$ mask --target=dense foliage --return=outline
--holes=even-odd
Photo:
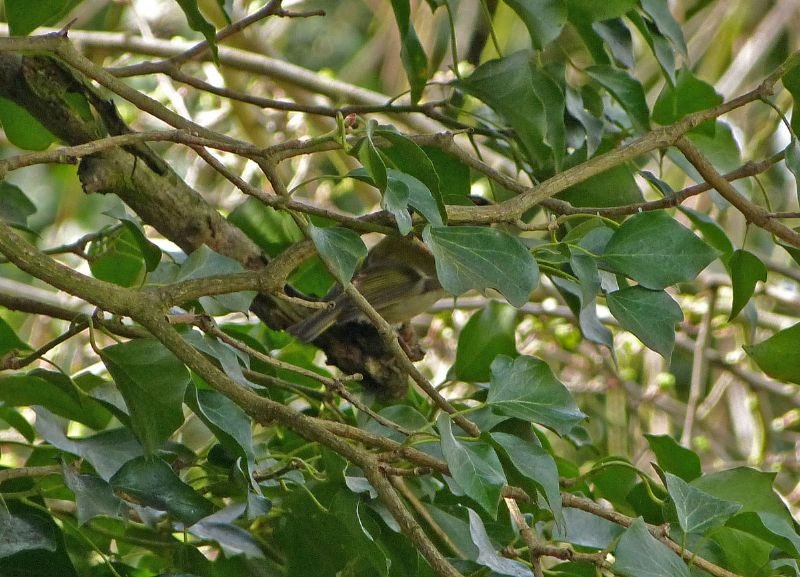
[[[0,576],[195,576],[622,575],[633,577],[799,575],[800,533],[793,515],[800,500],[797,452],[800,422],[800,237],[797,181],[800,176],[800,68],[796,3],[710,0],[344,0],[340,2],[4,0],[5,34],[0,40],[0,147]],[[450,294],[406,326],[389,325],[374,309],[379,303],[357,275],[370,247],[384,237],[414,237],[435,257],[435,286]],[[333,289],[349,318],[303,344],[291,326],[328,305],[318,302]],[[377,250],[367,266],[382,270]]]

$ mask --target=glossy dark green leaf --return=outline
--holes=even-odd
[[[103,213],[113,218],[118,219],[131,236],[138,247],[140,253],[144,259],[147,271],[152,272],[159,264],[161,259],[162,253],[159,247],[147,238],[141,223],[138,219],[129,215],[125,209],[120,205],[116,205],[111,209]]]
[[[632,11],[627,14],[627,18],[632,22],[650,48],[659,64],[669,85],[674,85],[676,81],[675,71],[676,61],[676,52],[669,40],[660,32],[658,28],[652,20],[636,11]]]
[[[680,526],[684,532],[702,534],[711,528],[723,525],[727,520],[741,509],[741,505],[735,502],[719,499],[689,484],[679,477],[668,472],[665,473],[667,490],[675,506]]]
[[[320,228],[309,224],[308,235],[314,243],[320,255],[336,278],[344,285],[349,285],[360,260],[367,255],[367,249],[359,235],[352,230],[339,227]]]
[[[537,423],[552,429],[562,436],[567,433],[587,416],[579,410],[567,388],[557,379],[548,365],[542,360],[528,356],[521,356],[515,359],[499,355],[491,365],[492,380],[486,403],[497,413]]]
[[[441,186],[441,195],[444,203],[450,205],[473,205],[469,198],[471,183],[469,167],[459,160],[438,148],[424,145],[422,148],[432,165],[441,182],[446,183],[446,186]],[[386,153],[391,155],[391,150]]]
[[[572,282],[567,279],[560,279],[554,283],[562,294],[566,291],[577,296],[579,303],[579,308],[576,313],[579,321],[579,326],[583,335],[587,340],[605,346],[613,352],[613,336],[610,330],[599,320],[596,307],[596,298],[600,292],[601,284],[596,262],[594,258],[576,248],[571,248],[569,262],[573,272],[579,282],[577,287],[572,287]],[[593,251],[585,245],[600,237],[609,238],[611,231],[605,228],[599,228],[590,231],[577,243],[586,250]]]
[[[707,538],[717,547],[721,550],[725,560],[724,567],[738,575],[757,575],[774,574],[765,569],[770,565],[770,558],[774,548],[770,543],[738,529],[730,527],[719,527],[707,533]],[[798,572],[793,572],[789,575],[796,576]]]
[[[364,167],[376,186],[381,192],[385,191],[387,184],[387,168],[375,142],[375,132],[378,127],[377,122],[372,119],[368,121],[365,131],[365,137],[358,147],[357,152],[359,160]]]
[[[642,193],[634,178],[634,172],[627,164],[617,166],[602,172],[566,189],[557,195],[559,199],[564,200],[577,207],[601,207],[621,206],[643,201]]]
[[[718,253],[664,211],[642,212],[627,219],[611,238],[605,249],[602,259],[614,269],[630,277],[646,288],[658,290],[673,284],[694,280],[699,272],[718,256]]]
[[[500,354],[512,357],[517,355],[515,339],[517,312],[514,308],[496,301],[489,301],[482,309],[473,314],[460,333],[456,353],[456,360],[452,370],[453,378],[470,382],[489,382],[491,364],[495,357]]]
[[[572,544],[599,549],[608,548],[611,544],[623,531],[623,527],[603,518],[582,510],[568,507],[563,509],[565,520],[565,527],[558,525],[554,526],[553,535],[554,539]]]
[[[655,435],[644,433],[651,450],[655,454],[658,465],[663,470],[674,474],[688,482],[701,476],[702,471],[699,457],[696,453],[678,444],[676,440],[668,435]]]
[[[423,239],[435,257],[438,278],[445,290],[456,296],[474,288],[482,292],[490,288],[499,291],[513,306],[520,307],[528,301],[530,293],[538,286],[539,271],[536,260],[519,240],[496,228],[468,226],[456,227],[439,227],[428,225],[423,232]]]
[[[800,349],[800,322],[786,329],[777,332],[767,339],[754,345],[744,345],[744,350],[758,365],[767,375],[780,380],[800,384],[800,355],[797,354]]]
[[[46,149],[57,139],[44,125],[24,108],[10,100],[0,97],[0,123],[9,141],[16,146],[24,150],[32,150],[37,151]]]
[[[631,68],[634,64],[633,43],[630,29],[621,18],[611,19],[592,23],[592,28],[602,39],[616,62],[625,68]]]
[[[111,416],[98,402],[92,399],[77,387],[74,382],[65,375],[40,369],[35,369],[27,373],[18,373],[0,377],[0,401],[7,406],[21,406],[40,405],[65,418],[79,422],[95,429],[101,429],[107,425]]]
[[[798,200],[800,201],[800,143],[797,138],[795,136],[785,150],[785,164],[787,168],[794,175],[795,179],[796,192]]]
[[[378,413],[378,414],[410,431],[421,430],[429,425],[427,418],[414,408],[408,405],[393,405],[382,409]],[[371,419],[362,427],[369,432],[401,442],[406,441],[406,436],[399,432],[384,426],[374,420]]]
[[[218,49],[216,39],[216,31],[214,27],[203,15],[200,11],[197,0],[176,0],[181,9],[184,13],[191,29],[201,33],[205,38],[209,45],[215,63],[219,64],[218,55]]]
[[[106,481],[94,475],[79,474],[71,466],[64,464],[62,467],[65,485],[75,494],[75,501],[77,508],[78,523],[82,525],[94,517],[101,516],[120,518],[127,508],[123,501],[114,494],[110,484]]]
[[[183,422],[182,404],[186,387],[190,379],[188,371],[184,365],[157,340],[134,340],[106,348],[101,351],[101,357],[124,399],[130,414],[133,431],[141,442],[147,454],[155,452]]]
[[[565,86],[565,103],[566,109],[572,117],[580,123],[584,130],[586,142],[586,154],[587,158],[591,158],[597,150],[602,140],[603,130],[603,124],[601,120],[590,113],[585,107],[581,93],[569,86]],[[577,147],[580,147],[580,143],[577,143]]]
[[[532,162],[538,165],[546,164],[552,155],[551,148],[544,143],[548,128],[544,105],[534,89],[531,60],[534,54],[529,51],[520,51],[501,59],[493,60],[480,65],[469,77],[455,84],[467,93],[483,101],[504,118],[515,131]]]
[[[636,336],[649,348],[659,353],[666,359],[670,358],[674,347],[675,337],[675,325],[683,320],[683,313],[679,305],[664,290],[656,291],[637,286],[622,289],[607,294],[607,305],[612,315],[619,321],[621,326]]]
[[[266,206],[259,200],[249,196],[248,199],[236,207],[228,216],[228,220],[241,229],[270,256],[275,256],[290,245],[303,240],[303,234],[289,213]]]
[[[186,393],[187,404],[227,449],[249,462],[255,462],[255,456],[252,444],[251,420],[238,405],[217,391],[206,389],[200,389],[190,386]]]
[[[736,250],[731,256],[727,263],[731,276],[733,299],[729,320],[734,319],[749,301],[753,294],[758,281],[766,282],[768,272],[766,267],[756,255],[746,250]]]
[[[711,85],[695,77],[688,68],[683,68],[678,73],[675,86],[665,84],[653,108],[653,121],[663,125],[671,124],[692,113],[714,107],[723,101],[723,97],[717,93]]]
[[[567,8],[565,0],[504,0],[507,5],[513,9],[525,24],[529,32],[534,48],[541,50],[560,35],[562,29],[567,20]]]
[[[795,65],[789,68],[787,72],[782,76],[781,80],[783,85],[793,98],[794,111],[800,109],[800,66],[797,66],[795,60]],[[800,115],[792,114],[791,121],[791,126],[795,136],[800,135]]]
[[[382,197],[381,204],[382,208],[393,215],[397,224],[398,229],[402,235],[406,235],[412,230],[412,219],[408,209],[410,193],[408,185],[402,180],[389,177],[387,187]]]
[[[500,445],[507,455],[512,465],[525,477],[535,482],[548,505],[557,523],[564,524],[564,518],[562,510],[558,470],[552,455],[539,445],[507,433],[495,432],[489,434],[494,441]]]
[[[30,443],[33,443],[36,438],[36,431],[24,416],[15,408],[3,405],[0,409],[0,428],[12,427]]]
[[[31,346],[21,340],[7,322],[0,317],[0,358],[13,350],[21,351],[32,350]]]
[[[9,577],[77,577],[78,575],[66,549],[64,535],[54,519],[46,512],[38,508],[33,504],[29,505],[13,499],[7,499],[0,520],[0,547],[9,552],[16,548],[18,552],[8,555],[0,554],[0,576]]]
[[[240,272],[244,270],[241,264],[233,259],[215,252],[206,245],[202,246],[191,253],[181,265],[175,280],[179,281],[202,278],[212,276]],[[200,297],[199,301],[208,314],[224,314],[230,312],[246,312],[256,295],[256,291],[244,291],[240,292],[220,295],[212,297]]]
[[[264,559],[264,554],[256,539],[246,530],[234,524],[235,520],[245,512],[246,504],[238,503],[229,506],[198,521],[188,528],[189,532],[201,539],[217,542],[227,556],[243,555],[250,559]]]
[[[495,519],[497,514],[497,509],[503,488],[507,483],[501,464],[493,448],[488,444],[482,441],[460,441],[453,435],[451,422],[448,414],[442,413],[437,420],[437,425],[441,438],[441,449],[450,470],[452,477],[465,494],[477,503]]]
[[[35,549],[41,549],[49,551],[55,551],[57,547],[56,537],[51,524],[47,522],[38,515],[12,514],[4,506],[0,506],[0,558],[8,557],[20,552]]]
[[[468,508],[470,533],[472,541],[478,550],[477,563],[492,570],[492,574],[504,575],[512,577],[528,577],[531,573],[529,568],[521,562],[501,556],[497,552],[499,548],[491,542],[483,522],[478,514],[473,510]]]
[[[650,534],[642,518],[638,517],[623,534],[614,551],[615,558],[614,571],[632,577],[690,577],[689,569],[679,556]]]
[[[717,221],[712,218],[707,214],[687,207],[682,206],[677,209],[687,216],[694,226],[700,233],[707,244],[716,249],[722,254],[722,260],[726,262],[728,257],[735,249],[727,234]]]
[[[586,69],[586,73],[608,91],[614,99],[618,101],[630,118],[635,130],[642,133],[648,131],[650,127],[649,117],[650,113],[642,86],[639,82],[627,73],[619,69],[606,65],[596,65]]]
[[[411,102],[418,103],[428,79],[428,69],[427,58],[410,18],[410,0],[391,0],[392,7],[400,34],[401,47],[400,54],[401,60],[411,87]]]
[[[560,80],[546,71],[538,68],[531,67],[530,71],[533,90],[544,108],[546,127],[544,141],[551,149],[554,169],[557,173],[561,170],[566,151],[566,129],[564,120],[565,108],[566,107],[564,89],[566,83],[563,77],[563,70]]]
[[[29,216],[33,215],[36,211],[36,207],[28,198],[20,188],[4,180],[0,184],[0,219],[4,220],[9,224],[16,227],[27,228],[28,224],[27,221]]]
[[[116,493],[124,495],[127,500],[167,512],[184,523],[190,525],[211,514],[214,508],[211,502],[198,494],[192,487],[181,480],[164,460],[156,457],[139,457],[128,462],[109,480]]]

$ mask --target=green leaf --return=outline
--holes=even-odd
[[[741,530],[730,527],[720,527],[708,532],[707,537],[714,545],[720,549],[724,558],[724,567],[738,575],[778,575],[779,573],[766,570],[770,563],[770,559],[773,548],[771,544]],[[797,576],[797,570],[790,573],[793,577]]]
[[[451,205],[474,205],[469,197],[471,188],[470,171],[469,167],[459,160],[438,148],[427,146],[422,148],[432,165],[441,182],[447,183],[445,187],[441,187],[441,194],[444,204]],[[391,148],[386,154],[391,156]]]
[[[427,428],[429,424],[427,418],[414,408],[408,405],[393,405],[382,409],[377,413],[387,419],[400,425],[406,429],[412,431],[421,430]],[[405,441],[407,437],[401,433],[392,429],[386,427],[374,420],[370,419],[363,427],[365,430],[377,435],[401,442]]]
[[[565,528],[555,524],[553,532],[553,539],[576,545],[601,549],[608,548],[623,531],[622,526],[582,510],[568,507],[563,510],[565,521]]]
[[[206,20],[199,9],[197,0],[176,0],[184,14],[191,29],[201,33],[205,38],[209,45],[215,63],[219,66],[218,49],[216,39],[216,31],[213,25]]]
[[[58,140],[43,124],[24,108],[14,102],[0,96],[0,121],[6,136],[11,143],[24,150],[32,150],[37,151],[44,150]]]
[[[177,281],[196,279],[239,272],[244,270],[240,262],[216,252],[205,245],[203,245],[191,253],[181,265],[175,279]],[[206,312],[213,315],[231,312],[247,312],[257,292],[253,291],[243,291],[234,293],[219,295],[212,297],[202,297],[198,299]]]
[[[599,21],[620,17],[624,15],[638,4],[637,0],[606,0],[601,2],[596,0],[567,0],[570,21],[580,20]]]
[[[658,29],[651,19],[642,15],[635,11],[627,13],[627,17],[639,31],[641,35],[652,51],[667,80],[667,84],[672,86],[676,83],[675,70],[675,65],[676,51],[668,40]]]
[[[514,10],[527,27],[534,47],[538,50],[542,49],[559,36],[567,19],[567,7],[564,0],[504,0],[506,4]]]
[[[188,531],[198,538],[218,543],[227,556],[231,557],[239,555],[243,555],[249,559],[264,559],[264,554],[257,540],[246,530],[232,523],[244,513],[247,505],[243,503],[236,503],[202,519],[190,527]]]
[[[777,332],[769,338],[754,345],[744,345],[744,350],[758,365],[767,375],[779,380],[800,384],[800,357],[797,353],[800,349],[800,322],[786,329]]]
[[[667,0],[641,0],[642,9],[652,18],[659,30],[665,37],[669,39],[674,48],[683,56],[684,60],[688,60],[688,51],[687,47],[680,24],[677,22],[670,11]]]
[[[33,3],[28,0],[5,0],[5,15],[11,36],[25,36],[40,26],[54,24],[63,19],[73,8],[83,0],[37,0]]]
[[[128,287],[138,286],[143,282],[147,271],[147,265],[139,243],[132,232],[128,228],[122,227],[102,236],[90,244],[87,259],[91,272],[95,278],[121,286]]]
[[[553,77],[546,71],[531,67],[530,72],[533,89],[536,95],[540,100],[544,108],[546,127],[544,142],[549,146],[552,152],[553,166],[556,172],[561,171],[566,149],[566,129],[564,117],[566,104],[564,91],[565,83],[563,76],[559,79]]]
[[[131,216],[120,205],[116,205],[111,209],[103,213],[120,221],[123,226],[131,235],[145,261],[147,271],[151,272],[156,269],[160,262],[162,253],[159,247],[153,243],[147,238],[139,220]]]
[[[650,127],[649,118],[649,111],[642,86],[639,82],[627,73],[621,70],[608,65],[596,65],[586,69],[586,73],[608,91],[614,99],[618,101],[629,117],[636,131],[642,133],[648,131]]]
[[[412,229],[412,219],[408,209],[410,193],[408,185],[402,180],[389,177],[386,190],[383,195],[381,201],[382,208],[393,215],[397,224],[398,229],[403,236],[407,235]]]
[[[736,250],[727,262],[731,277],[733,296],[733,300],[729,320],[734,319],[749,301],[753,294],[758,281],[766,282],[768,272],[766,267],[756,255],[745,250]]]
[[[570,267],[580,283],[575,287],[569,279],[560,279],[553,282],[563,295],[565,291],[576,296],[579,302],[579,308],[573,305],[570,299],[566,299],[579,321],[579,326],[584,337],[590,341],[607,347],[613,352],[613,336],[610,330],[600,322],[597,314],[596,303],[596,298],[601,288],[599,273],[595,259],[576,248],[570,248]],[[606,239],[610,237],[611,232],[607,227],[590,230],[577,244],[587,250],[592,250],[587,244],[602,237]]]
[[[702,534],[712,528],[723,525],[727,520],[741,509],[741,504],[720,499],[690,485],[679,477],[668,472],[665,473],[667,490],[675,505],[679,523],[684,532]]]
[[[552,455],[541,446],[507,433],[496,432],[490,433],[490,437],[503,448],[514,468],[522,475],[536,483],[538,488],[548,505],[557,524],[564,524],[564,518],[562,510],[558,470]]]
[[[543,425],[554,430],[560,435],[568,433],[575,425],[587,417],[578,408],[569,391],[554,375],[548,364],[539,359],[528,356],[521,356],[515,359],[499,355],[491,365],[492,380],[486,403],[494,412]]]
[[[613,566],[614,572],[633,577],[691,577],[688,567],[676,554],[650,534],[643,519],[639,516],[623,534],[614,551],[616,559]]]
[[[0,558],[8,557],[17,553],[34,549],[41,549],[54,552],[58,546],[51,522],[49,523],[39,515],[28,515],[24,514],[12,515],[6,508],[5,503],[0,509]]]
[[[78,522],[81,526],[94,517],[101,516],[120,518],[127,508],[122,500],[115,495],[109,483],[97,476],[80,474],[69,465],[63,464],[62,468],[65,484],[75,495]]]
[[[538,165],[545,165],[552,155],[552,151],[545,143],[548,125],[544,106],[533,85],[532,63],[533,53],[529,51],[520,51],[501,59],[492,60],[481,65],[466,79],[456,82],[456,86],[471,95],[483,101],[505,119],[514,130],[532,162]]]
[[[441,437],[441,449],[450,470],[452,477],[465,494],[476,502],[495,519],[497,515],[497,509],[503,488],[507,482],[500,462],[493,448],[489,445],[481,441],[460,441],[453,436],[450,418],[446,413],[441,413],[437,420],[437,424]]]
[[[723,101],[723,97],[716,92],[713,86],[695,77],[688,68],[683,68],[678,72],[675,87],[666,82],[653,108],[653,120],[659,124],[666,125],[676,122],[691,113],[715,107]],[[710,126],[714,128],[713,121]]]
[[[676,283],[694,280],[699,272],[718,256],[717,252],[702,241],[664,211],[642,212],[627,219],[611,238],[605,248],[603,260],[614,269],[625,274],[647,288],[658,290]]]
[[[246,461],[255,463],[255,455],[252,443],[251,420],[243,410],[231,400],[215,390],[198,389],[192,385],[186,390],[186,398],[187,404],[192,410],[214,434],[223,446]]]
[[[156,457],[138,457],[128,462],[111,478],[110,483],[116,493],[125,495],[125,499],[150,507],[167,512],[187,525],[191,525],[212,513],[213,509],[211,502],[199,495],[192,487],[181,480],[164,460]]]
[[[782,76],[781,80],[785,88],[793,96],[793,111],[800,110],[800,66],[797,66],[796,63]],[[800,136],[800,115],[793,112],[791,120],[791,126],[795,137]]]
[[[23,192],[22,190],[13,184],[3,180],[0,184],[0,219],[2,219],[12,226],[23,228],[28,228],[27,218],[36,213],[36,207]]]
[[[287,247],[305,239],[302,232],[288,212],[264,205],[260,200],[249,196],[246,201],[237,206],[228,216],[228,220],[239,228],[264,251],[272,258],[281,252]]]
[[[474,288],[482,292],[490,288],[497,289],[513,306],[520,307],[528,301],[530,293],[537,287],[539,274],[537,262],[525,246],[517,239],[498,229],[472,226],[452,227],[439,227],[428,225],[423,231],[423,239],[435,257],[438,278],[445,290],[456,296]]]
[[[453,378],[470,382],[487,382],[490,378],[490,366],[495,357],[501,354],[513,357],[517,355],[515,339],[517,312],[513,307],[491,300],[481,309],[473,314],[459,335],[455,363],[453,367]]]
[[[624,329],[629,331],[642,341],[646,346],[662,355],[668,361],[673,351],[675,339],[675,324],[683,320],[683,313],[679,305],[664,290],[656,291],[637,286],[620,289],[607,295],[607,304],[610,311]]]
[[[100,352],[102,359],[124,399],[130,414],[132,428],[148,455],[153,454],[163,443],[183,422],[182,404],[186,387],[190,380],[189,373],[185,366],[158,341],[141,339],[107,347]]]
[[[90,398],[82,391],[65,374],[35,369],[27,373],[18,373],[0,378],[0,401],[7,406],[23,406],[40,405],[65,418],[79,422],[95,429],[101,429],[107,425],[111,416],[98,402]]]
[[[784,159],[787,169],[794,175],[795,179],[796,192],[798,200],[800,201],[800,143],[795,136],[785,150],[785,157]],[[795,113],[793,113],[793,118],[794,120]],[[798,110],[796,107],[794,110]]]
[[[375,120],[370,119],[367,124],[365,131],[365,138],[360,144],[357,150],[358,158],[379,190],[383,193],[388,185],[387,176],[387,170],[383,159],[374,141],[374,133],[378,126]]]
[[[677,208],[687,216],[694,226],[701,234],[706,243],[719,251],[722,255],[723,262],[726,262],[735,249],[724,229],[720,226],[718,222],[705,213],[686,207],[682,206]]]
[[[0,357],[2,357],[11,351],[14,350],[20,351],[33,350],[32,347],[20,339],[6,321],[0,318]]]
[[[428,69],[427,58],[410,18],[410,0],[392,0],[391,2],[397,25],[400,33],[401,47],[400,55],[411,89],[411,100],[413,104],[418,102],[424,90],[428,76]]]
[[[367,255],[367,249],[359,235],[352,230],[339,227],[320,228],[309,224],[308,235],[314,243],[320,256],[337,279],[344,285],[349,285],[360,260]]]
[[[670,435],[654,435],[645,433],[645,437],[656,458],[658,464],[663,470],[674,474],[688,482],[694,480],[702,475],[700,460],[696,453],[680,445]]]
[[[641,202],[643,198],[641,191],[635,180],[633,170],[626,163],[602,172],[566,189],[555,197],[566,201],[576,207],[601,207],[621,206]]]
[[[477,563],[492,570],[492,575],[498,574],[513,577],[529,577],[531,573],[530,569],[526,565],[515,560],[503,557],[497,553],[499,548],[492,543],[487,532],[483,522],[478,514],[471,509],[467,508],[469,519],[469,525],[471,538],[478,551]]]

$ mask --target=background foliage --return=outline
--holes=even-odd
[[[348,0],[336,2],[5,0],[0,55],[0,120],[3,130],[0,195],[0,575],[200,575],[498,575],[757,576],[798,574],[798,385],[800,381],[800,241],[798,195],[800,115],[791,113],[800,92],[796,2],[621,0]],[[368,322],[335,328],[307,346],[282,331],[305,314],[337,281],[358,300],[350,280],[369,247],[385,234],[415,234],[434,252],[439,280],[452,295],[407,327],[401,342],[364,301]],[[428,351],[415,366],[415,347]]]

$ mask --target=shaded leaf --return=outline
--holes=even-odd
[[[702,475],[700,460],[697,454],[677,443],[675,439],[668,435],[654,435],[645,433],[644,435],[657,460],[658,465],[665,471],[673,473],[687,482],[694,480]]]
[[[217,542],[228,556],[242,555],[251,559],[263,559],[264,555],[257,541],[249,532],[232,523],[245,512],[246,504],[242,503],[237,503],[201,519],[186,529],[198,538]]]
[[[699,272],[718,256],[717,252],[680,224],[664,211],[642,212],[627,219],[611,238],[605,248],[603,260],[616,270],[625,274],[635,280],[644,287],[657,290],[679,282],[694,280]]]
[[[37,151],[44,150],[58,139],[37,119],[23,107],[8,99],[0,96],[0,122],[7,138],[14,145],[24,150],[32,150]],[[27,0],[22,3],[28,5]]]
[[[489,445],[481,441],[460,441],[453,435],[450,417],[445,413],[441,413],[437,420],[437,426],[440,431],[442,452],[450,470],[452,477],[465,494],[476,502],[494,518],[496,518],[498,505],[503,487],[506,485],[506,479],[499,460],[493,448]]]
[[[473,542],[478,549],[478,555],[476,562],[492,570],[493,574],[506,575],[513,577],[529,577],[531,573],[528,567],[518,561],[500,556],[497,552],[498,548],[492,543],[487,533],[483,522],[477,513],[468,508],[470,534]]]
[[[474,288],[482,292],[489,288],[496,289],[514,306],[520,307],[528,301],[530,293],[537,287],[539,272],[536,260],[519,240],[498,229],[472,226],[440,227],[429,225],[423,231],[423,239],[435,257],[438,278],[445,290],[456,296]]]
[[[100,351],[102,359],[124,399],[130,415],[132,428],[144,447],[146,454],[152,454],[183,422],[182,404],[185,390],[190,378],[187,368],[158,341],[141,339],[111,346]]]
[[[514,10],[527,27],[534,47],[540,50],[558,37],[567,19],[567,7],[564,0],[504,0],[506,4]]]
[[[578,408],[574,400],[566,388],[555,376],[547,363],[534,357],[523,356],[513,359],[501,355],[496,358],[491,367],[491,384],[486,403],[496,413],[514,417],[546,426],[561,435],[568,433],[575,425],[586,417]]]
[[[605,549],[623,532],[624,528],[617,524],[583,510],[567,507],[563,511],[565,520],[564,527],[555,524],[552,537],[557,540],[577,545],[599,549]]]
[[[231,400],[215,390],[199,389],[191,385],[186,392],[186,399],[189,406],[227,449],[249,462],[255,462],[255,456],[252,444],[251,421],[245,412]]]
[[[35,549],[41,549],[49,551],[55,551],[57,547],[55,532],[50,524],[39,515],[22,513],[15,515],[10,513],[3,504],[0,508],[0,558],[8,557],[20,552]]]
[[[717,93],[711,85],[695,77],[689,69],[685,67],[678,72],[675,86],[665,84],[653,108],[653,120],[658,123],[664,125],[672,124],[691,113],[711,108],[723,102],[723,97]],[[712,130],[715,125],[711,123]]]
[[[767,282],[767,268],[757,256],[747,250],[736,250],[728,260],[727,265],[730,271],[732,286],[733,298],[729,320],[734,319],[749,301],[753,294],[758,281]]]
[[[586,73],[608,91],[619,103],[628,115],[637,132],[646,132],[650,129],[649,116],[649,111],[642,86],[639,82],[627,73],[619,69],[606,65],[596,65],[586,69]]]
[[[702,534],[711,528],[723,525],[727,520],[741,509],[741,505],[737,503],[720,499],[690,485],[679,477],[668,472],[665,473],[667,489],[676,509],[679,523],[684,532]]]
[[[101,516],[120,518],[127,508],[122,500],[115,496],[110,484],[101,478],[91,475],[80,474],[67,464],[62,465],[65,485],[75,494],[75,500],[77,508],[77,516],[79,524],[83,524],[94,517]]]
[[[193,488],[182,481],[165,461],[156,457],[138,457],[125,464],[110,480],[110,484],[118,495],[122,495],[127,501],[148,506],[169,513],[177,519],[190,525],[209,515],[213,509],[211,502],[200,496]]]
[[[38,0],[34,2],[27,0],[5,0],[5,17],[8,23],[10,34],[14,36],[25,36],[40,26],[55,24],[64,17],[83,0]]]
[[[214,251],[205,244],[191,253],[181,265],[175,279],[177,281],[205,278],[211,276],[240,272],[244,270],[242,265],[237,261]],[[234,293],[218,295],[211,297],[200,297],[199,301],[208,314],[224,314],[230,312],[245,312],[249,310],[250,305],[256,294],[256,291],[243,291]]]
[[[681,205],[678,209],[685,214],[701,234],[705,242],[722,253],[722,258],[723,262],[727,262],[728,257],[735,249],[727,234],[717,221],[712,218],[707,214]]]
[[[385,191],[388,184],[387,177],[387,168],[374,140],[376,130],[378,126],[375,120],[370,119],[367,124],[365,131],[365,138],[360,144],[357,149],[358,158],[377,187],[381,192]]]
[[[638,286],[620,289],[607,295],[607,304],[612,315],[619,321],[621,326],[632,333],[651,349],[659,353],[666,359],[670,358],[674,347],[675,337],[675,325],[683,320],[683,313],[678,303],[664,291],[654,291]]]
[[[795,179],[796,193],[799,202],[800,200],[800,142],[798,142],[798,138],[794,137],[785,150],[785,155],[784,159],[787,169],[794,175]],[[795,115],[793,112],[793,120]],[[796,107],[795,110],[799,110]]]
[[[652,18],[659,30],[665,37],[669,39],[674,48],[686,59],[688,59],[688,51],[687,47],[680,24],[677,22],[670,11],[667,0],[641,0],[642,9]]]
[[[689,569],[681,559],[665,545],[653,537],[649,532],[642,518],[638,517],[623,534],[614,551],[615,556],[614,571],[632,577],[690,577]]]
[[[496,301],[489,301],[482,309],[474,313],[459,334],[455,363],[452,368],[453,378],[466,381],[487,382],[490,377],[490,365],[497,355],[517,356],[515,335],[517,312],[514,308]]]
[[[567,4],[569,9],[569,18],[572,22],[577,19],[587,19],[590,21],[600,21],[623,16],[638,4],[637,0],[606,0],[602,2],[595,0],[567,0]]]
[[[0,184],[0,219],[4,220],[10,225],[21,228],[27,228],[27,218],[36,213],[36,207],[28,198],[20,188],[4,180]]]
[[[400,55],[411,89],[411,103],[418,103],[428,79],[428,69],[427,58],[410,18],[410,0],[392,0],[391,2],[396,21],[400,34],[401,46]]]
[[[181,9],[184,13],[191,29],[201,33],[205,38],[210,48],[215,63],[219,65],[218,50],[216,39],[216,31],[213,25],[205,19],[199,9],[197,0],[176,0]]]

